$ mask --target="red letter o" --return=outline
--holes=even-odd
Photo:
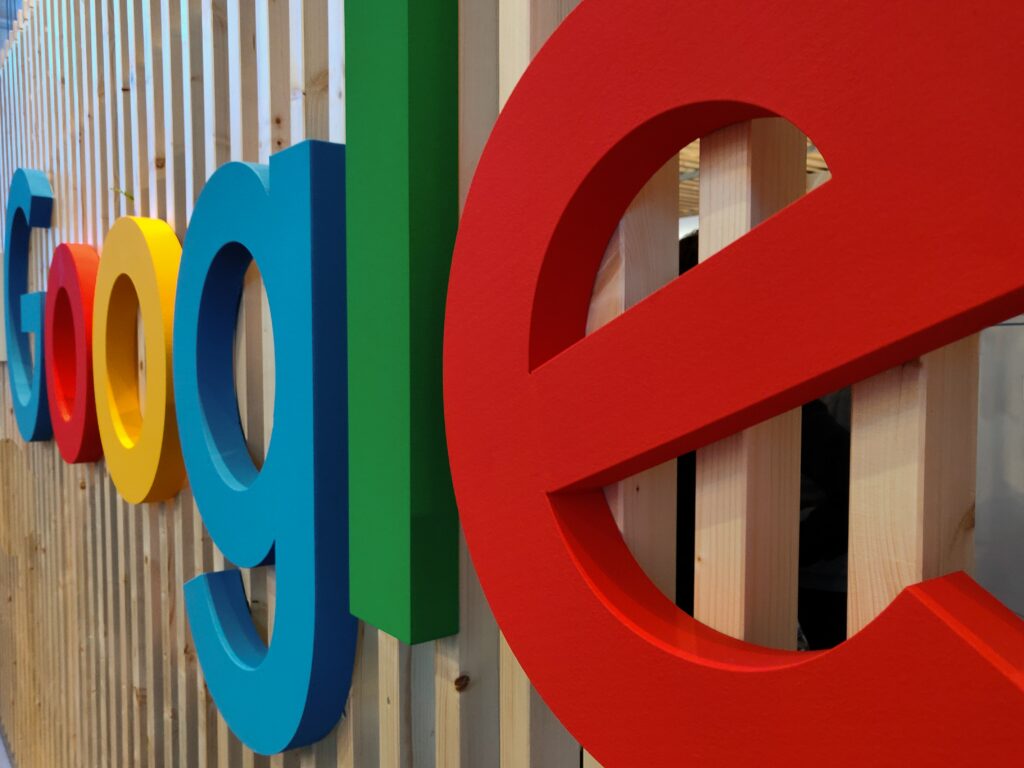
[[[54,435],[63,459],[72,464],[96,461],[103,455],[97,424],[92,367],[92,336],[93,302],[99,259],[95,250],[89,245],[63,243],[57,246],[49,271],[45,311],[45,366],[49,406]]]

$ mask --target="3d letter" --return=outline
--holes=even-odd
[[[49,183],[43,172],[19,168],[13,175],[8,195],[4,244],[4,314],[9,373],[14,411],[20,435],[27,441],[49,440],[52,436],[43,363],[44,333],[43,305],[45,296],[42,292],[28,293],[29,237],[31,228],[49,228],[54,198]],[[35,365],[32,361],[29,333],[35,333]]]
[[[62,243],[55,249],[48,275],[48,289],[46,295],[44,337],[46,378],[50,417],[55,438],[62,457],[68,463],[94,462],[103,456],[97,421],[92,356],[93,305],[99,258],[94,248],[88,245]]]
[[[232,564],[250,568],[273,561],[276,567],[276,617],[269,648],[254,629],[239,570],[202,574],[185,585],[186,604],[193,638],[209,690],[232,731],[255,752],[270,754],[314,742],[328,732],[342,712],[352,676],[356,622],[348,610],[346,420],[344,146],[308,141],[273,156],[268,166],[231,163],[215,172],[200,195],[184,244],[176,304],[174,368],[183,451],[194,495],[212,539]],[[276,350],[276,394],[272,437],[262,469],[256,470],[246,449],[235,394],[232,364],[232,346],[244,272],[252,259],[259,267],[270,302]]]
[[[1024,105],[1015,98],[1024,68],[1024,11],[1018,2],[993,2],[980,14],[967,5],[869,0],[825,6],[812,0],[773,3],[586,0],[570,15],[533,62],[502,112],[481,161],[464,212],[450,280],[445,341],[445,410],[454,483],[469,547],[491,607],[520,663],[553,711],[605,768],[693,765],[821,765],[843,765],[1009,765],[1020,761],[1024,715],[1024,623],[962,573],[918,584],[904,591],[872,624],[833,650],[813,654],[774,651],[724,637],[681,612],[657,590],[632,558],[609,512],[602,487],[1024,311],[1024,249],[1020,238]],[[771,114],[783,115],[809,134],[828,159],[833,179],[596,332],[584,336],[587,311],[602,253],[623,211],[650,176],[688,142],[724,126]],[[814,16],[831,30],[827,47],[808,40],[805,21]],[[878,175],[878,147],[900,146],[900,162]],[[998,165],[985,160],[992,147],[1001,148]],[[878,233],[866,248],[862,228]],[[954,194],[970,178],[970,194]]]
[[[145,218],[123,217],[108,231],[99,265],[94,301],[93,340],[93,365],[98,423],[104,453],[111,478],[121,495],[132,504],[173,498],[184,484],[184,474],[175,415],[171,357],[175,289],[181,248],[176,236],[166,221]],[[140,402],[137,318],[140,313],[144,329],[145,371],[145,413]]]
[[[435,639],[458,631],[458,527],[444,434],[441,373],[444,303],[458,213],[457,1],[453,0],[396,0],[382,3],[354,2],[346,3],[347,129],[348,196],[349,418],[352,610],[358,617],[408,643]]]

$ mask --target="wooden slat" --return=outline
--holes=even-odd
[[[100,762],[99,734],[102,730],[99,702],[96,697],[94,653],[96,645],[95,615],[88,599],[94,594],[90,578],[92,547],[88,524],[88,509],[84,483],[85,467],[65,467],[57,451],[53,450],[55,465],[62,474],[68,503],[65,509],[66,530],[72,532],[65,546],[69,586],[72,593],[67,606],[67,620],[70,624],[70,645],[78,652],[78,663],[72,671],[71,685],[75,690],[73,717],[78,730],[78,750],[95,764]],[[81,35],[81,4],[61,0],[66,43],[63,50],[67,70],[65,100],[70,116],[64,131],[71,158],[70,185],[74,193],[67,209],[68,238],[82,242],[92,208],[88,193],[88,126],[83,113],[83,82],[87,75],[84,66],[84,40]],[[69,758],[75,754],[72,747]]]
[[[696,513],[695,616],[710,626],[732,636],[771,647],[795,649],[797,634],[797,578],[799,525],[800,411],[794,410],[698,451]],[[779,119],[763,119],[726,128],[701,140],[700,259],[705,259],[805,192],[805,139],[793,126]]]
[[[202,85],[203,127],[201,147],[195,150],[197,160],[193,188],[197,195],[203,183],[230,155],[230,130],[227,9],[224,0],[202,0],[199,9],[202,58]],[[196,659],[194,646],[190,645],[189,664],[196,670],[195,685],[197,724],[196,743],[197,765],[207,768],[218,764],[219,746],[226,736],[211,696],[205,685]],[[192,574],[198,574],[224,568],[223,557],[215,558],[213,544],[203,525],[198,507],[189,504],[190,514],[184,524],[189,527],[193,546]],[[187,530],[182,537],[190,536]],[[197,161],[202,156],[203,164]]]
[[[531,765],[560,766],[578,766],[580,759],[580,748],[532,687],[509,646],[502,637],[499,649],[500,723],[500,763],[503,768],[526,768]],[[532,58],[557,25],[577,4],[575,0],[502,0],[498,5],[498,42],[499,58],[498,71],[499,105],[503,106]]]
[[[328,58],[327,66],[328,72],[328,137],[331,142],[345,143],[345,84],[344,23],[343,0],[327,0]]]
[[[887,606],[905,586],[957,570],[972,571],[977,430],[979,337],[974,335],[853,386],[852,408],[848,614],[848,635],[857,632]]]
[[[380,768],[411,768],[412,762],[411,650],[409,646],[384,632],[378,632],[378,657],[379,671],[378,692],[380,747],[379,760]]]
[[[225,162],[230,156],[230,130],[228,88],[229,74],[228,70],[227,19],[226,0],[201,0],[202,59],[203,67],[204,154],[205,170],[196,181],[205,181],[221,163]]]
[[[587,321],[587,333],[593,332],[678,275],[678,218],[676,212],[679,161],[675,157],[656,173],[631,204],[610,240],[598,272]],[[665,595],[675,601],[676,583],[676,463],[672,460],[604,490],[609,505],[628,547],[647,574]]]
[[[611,321],[634,304],[677,276],[679,267],[677,206],[679,161],[674,156],[645,186],[631,204],[612,236],[600,265],[589,310],[586,331],[590,333]],[[612,513],[630,551],[650,578],[666,596],[675,601],[676,596],[677,488],[676,461],[672,460],[606,488],[605,495]],[[599,763],[589,753],[583,752],[584,768],[599,768]]]
[[[480,586],[464,538],[460,534],[459,551],[460,565],[459,580],[460,630],[457,635],[437,641],[435,658],[436,766],[491,768],[499,764],[499,651],[498,630]],[[459,197],[461,210],[481,152],[498,113],[498,4],[494,2],[459,4]]]
[[[56,534],[58,510],[62,507],[59,488],[54,487],[52,465],[43,444],[33,446],[34,473],[37,479],[36,519],[40,535],[44,577],[44,594],[51,597],[44,622],[45,666],[40,669],[42,704],[45,719],[52,727],[41,729],[46,742],[48,759],[57,764],[67,761],[66,747],[78,736],[72,732],[69,702],[75,695],[69,684],[70,652],[61,615],[66,595],[62,564],[63,556]],[[60,51],[64,46],[57,3],[52,0],[44,0],[39,7],[43,35],[39,70],[41,89],[41,144],[37,168],[46,169],[55,198],[50,228],[42,232],[30,256],[30,265],[35,277],[33,290],[45,290],[47,265],[65,216],[68,197],[66,148],[57,131],[65,124],[66,116],[63,103],[64,75]],[[42,365],[37,353],[33,365]]]
[[[170,0],[165,16],[172,31],[165,43],[165,60],[170,55],[172,72],[176,62],[180,63],[179,87],[171,100],[180,99],[181,125],[175,128],[167,154],[174,158],[174,172],[168,171],[168,199],[173,201],[174,211],[168,210],[169,221],[182,241],[204,175],[204,117],[202,97],[202,14],[199,0]],[[173,550],[170,599],[172,603],[173,642],[177,668],[177,745],[174,754],[175,764],[195,766],[200,763],[200,703],[196,681],[201,678],[195,656],[191,649],[182,590],[183,583],[195,576],[195,541],[193,530],[194,507],[190,489],[186,488],[176,502],[168,540]],[[166,48],[177,44],[177,56]]]

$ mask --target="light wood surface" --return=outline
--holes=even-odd
[[[695,617],[729,635],[772,647],[795,648],[797,635],[796,600],[797,595],[800,469],[800,412],[796,409],[698,451],[695,547]],[[805,138],[782,119],[763,119],[726,128],[701,140],[699,258],[705,260],[805,191]]]
[[[435,765],[468,768],[475,766],[496,766],[499,762],[499,639],[497,626],[486,602],[464,539],[460,531],[459,566],[460,633],[435,642],[435,696],[436,734]],[[459,3],[459,194],[461,210],[481,152],[498,113],[498,4],[491,1]]]
[[[959,570],[973,570],[978,393],[979,339],[974,335],[853,386],[852,398],[848,634],[854,634],[885,608],[905,586]]]
[[[678,183],[678,160],[674,156],[645,186],[628,208],[610,240],[597,275],[586,327],[588,334],[609,322],[640,300],[678,276],[678,224],[676,212],[676,198]],[[629,549],[650,578],[670,600],[676,598],[676,461],[672,460],[604,489],[610,509]],[[638,393],[623,393],[624,398]]]

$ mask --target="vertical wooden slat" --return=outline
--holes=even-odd
[[[970,571],[973,566],[978,390],[979,337],[974,335],[853,386],[852,410],[848,614],[848,635],[856,633],[888,605],[905,586],[962,569]]]
[[[301,40],[303,55],[303,77],[302,81],[304,132],[306,138],[325,140],[329,139],[329,122],[332,105],[330,92],[331,70],[329,61],[331,36],[340,36],[340,32],[329,25],[330,13],[327,0],[313,0],[303,3],[303,35]]]
[[[800,411],[794,410],[697,451],[695,617],[720,631],[761,645],[795,649],[797,633],[796,607],[799,521]],[[806,140],[793,126],[779,119],[763,119],[730,127],[701,139],[699,255],[702,261],[805,192]]]
[[[587,320],[587,333],[596,330],[678,275],[678,159],[674,156],[645,186],[630,205],[611,238],[599,269]],[[610,508],[630,550],[652,580],[666,596],[674,600],[676,589],[676,463],[672,460],[605,489]]]
[[[255,74],[255,16],[253,6],[238,0],[227,0],[227,25],[228,101],[230,134],[230,156],[232,160],[255,160],[259,157],[256,109],[258,96]]]
[[[200,0],[202,67],[203,138],[202,153],[204,163],[194,182],[194,189],[198,190],[219,164],[227,160],[230,154],[229,81],[228,54],[229,50],[227,8],[224,0]],[[218,763],[219,745],[224,736],[212,699],[200,673],[195,677],[197,704],[197,725],[196,746],[198,766],[214,766]],[[193,546],[193,572],[197,574],[223,567],[223,557],[215,563],[212,543],[203,526],[199,510],[193,505],[191,519]],[[190,645],[190,662],[198,672],[194,646]]]
[[[327,0],[328,76],[328,119],[329,141],[342,143],[345,141],[345,84],[344,23],[343,0]]]
[[[65,547],[70,594],[65,614],[69,623],[69,641],[77,653],[78,662],[72,670],[71,686],[75,691],[73,716],[78,730],[78,751],[98,763],[97,736],[100,730],[99,709],[94,698],[92,656],[95,640],[92,624],[93,615],[87,611],[89,538],[87,534],[85,517],[87,513],[85,489],[79,487],[84,468],[63,465],[55,445],[50,446],[58,472],[62,472],[67,504],[65,511]],[[65,42],[62,52],[65,64],[65,107],[69,117],[62,126],[70,156],[69,183],[71,197],[68,201],[66,238],[76,241],[83,240],[84,224],[91,211],[86,194],[88,161],[85,156],[87,147],[86,128],[82,113],[81,93],[83,41],[80,36],[79,21],[80,4],[62,0],[61,11]],[[73,762],[75,753],[73,744],[70,758]]]
[[[128,131],[126,135],[130,137],[131,173],[131,208],[137,216],[147,209],[150,189],[148,168],[150,163],[148,131],[150,127],[147,119],[145,86],[146,74],[143,34],[144,24],[140,17],[149,5],[141,0],[118,0],[124,3],[123,16],[128,94]]]
[[[378,635],[379,675],[379,688],[380,768],[411,768],[412,763],[411,650],[409,646],[382,631]]]
[[[180,146],[168,151],[174,157],[175,173],[167,175],[178,188],[167,197],[175,201],[172,225],[182,241],[204,176],[204,135],[202,39],[202,12],[199,0],[171,0],[169,24],[177,29],[179,49],[176,60],[180,62],[179,84],[171,98],[173,110],[180,102],[181,120],[172,137],[180,137]],[[200,728],[198,691],[194,680],[201,679],[195,657],[191,650],[182,590],[184,583],[195,576],[195,542],[193,532],[194,509],[190,489],[186,488],[176,503],[170,538],[173,550],[170,597],[172,604],[177,675],[177,746],[173,756],[179,765],[198,766],[200,759]],[[174,28],[167,44],[174,45]],[[174,53],[165,50],[165,57],[170,55],[174,66]]]
[[[181,143],[182,209],[180,216],[176,216],[176,225],[186,225],[190,218],[199,189],[205,177],[203,158],[204,132],[203,87],[202,9],[200,0],[171,0],[178,3],[178,13],[181,69],[180,73],[182,126]]]
[[[133,512],[137,517],[138,557],[142,575],[138,585],[141,591],[139,662],[143,694],[141,700],[145,721],[145,761],[148,766],[162,766],[163,758],[161,746],[164,738],[164,697],[162,611],[160,582],[162,573],[157,560],[160,519],[160,504],[145,504],[134,507]],[[134,34],[130,39],[129,51],[135,58],[135,78],[132,90],[134,126],[138,126],[137,163],[138,194],[135,199],[137,213],[155,218],[164,216],[163,160],[159,155],[164,131],[158,54],[153,51],[160,34],[154,34],[154,24],[158,21],[148,0],[139,0],[134,6]],[[140,326],[138,337],[140,368],[140,394],[144,364],[144,339]]]
[[[90,761],[97,766],[103,763],[109,753],[109,712],[103,656],[104,652],[102,595],[99,574],[98,512],[93,491],[94,472],[91,466],[77,467],[73,484],[77,484],[79,526],[84,536],[82,575],[85,594],[80,602],[81,621],[87,632],[87,687],[81,705],[92,713],[87,725],[91,736]],[[75,95],[82,128],[79,145],[81,177],[79,182],[81,205],[79,212],[82,240],[88,243],[97,243],[100,234],[96,225],[98,204],[94,180],[98,175],[97,116],[93,96],[96,87],[95,50],[90,28],[90,14],[92,3],[70,1],[69,5],[77,30],[78,44],[73,48],[79,73]]]
[[[487,605],[464,540],[460,533],[459,551],[460,567],[459,578],[460,630],[457,635],[437,641],[435,654],[436,766],[496,766],[499,762],[499,648],[497,627]],[[480,154],[498,112],[498,3],[459,3],[459,197],[461,209]]]
[[[117,172],[112,189],[116,216],[124,215],[131,209],[129,203],[132,197],[139,192],[132,182],[133,174],[131,153],[126,150],[131,138],[131,118],[130,105],[131,77],[126,43],[127,35],[122,4],[119,0],[106,0],[111,10],[111,26],[104,36],[106,40],[113,40],[113,76],[109,88],[110,100],[115,104],[116,128],[113,152],[117,159]]]
[[[189,699],[194,690],[182,673],[186,665],[182,628],[184,620],[181,593],[184,574],[182,529],[183,513],[189,492],[186,488],[176,499],[162,505],[159,533],[162,614],[161,619],[163,652],[164,720],[163,761],[168,767],[185,763],[181,734],[190,724],[188,720]],[[185,121],[192,116],[183,103],[190,94],[184,79],[190,69],[185,62],[188,52],[181,41],[188,38],[188,13],[182,17],[180,0],[160,0],[160,27],[163,110],[165,121],[163,144],[165,195],[165,218],[182,241],[186,230],[186,133],[191,140],[190,126]]]
[[[33,470],[31,447],[27,447],[23,457],[22,472],[26,472],[23,491],[24,517],[26,535],[25,542],[29,550],[28,598],[35,604],[29,607],[27,620],[33,622],[26,630],[26,648],[37,648],[36,654],[26,660],[28,673],[29,710],[24,721],[29,728],[28,737],[30,759],[37,760],[50,758],[40,737],[41,730],[39,723],[45,716],[41,709],[42,704],[37,671],[37,656],[46,651],[38,643],[49,635],[44,631],[42,639],[38,635],[40,621],[45,621],[44,604],[38,587],[42,577],[39,535],[40,529],[35,518],[36,510],[35,502],[37,475]],[[26,124],[26,164],[39,169],[41,157],[38,103],[41,97],[38,74],[41,39],[41,8],[34,3],[29,15],[27,85],[29,119]],[[29,280],[34,281],[34,274],[30,265]],[[34,244],[38,246],[38,234],[34,233]]]
[[[100,523],[104,613],[104,667],[106,671],[109,741],[107,759],[111,764],[126,757],[128,736],[123,669],[124,648],[122,626],[120,566],[117,557],[118,525],[114,517],[115,509],[109,494],[110,486],[103,461],[94,476],[97,498],[97,513]],[[93,186],[97,202],[96,246],[102,254],[102,238],[115,218],[118,206],[114,190],[120,176],[114,151],[117,134],[115,102],[119,101],[120,93],[116,80],[117,66],[110,41],[115,29],[111,22],[111,10],[109,0],[97,0],[90,4],[90,48],[92,53],[94,77],[93,109],[97,117],[94,147],[99,164]]]
[[[547,707],[529,681],[503,636],[499,648],[500,712],[500,763],[503,768],[527,768],[532,765],[559,766],[578,766],[580,761],[580,748]],[[558,24],[577,5],[576,0],[499,0],[498,33],[499,64],[498,69],[499,104],[503,106],[529,62]]]
[[[340,768],[380,765],[380,739],[377,715],[379,690],[378,666],[378,632],[361,622],[358,629],[356,656],[351,689],[342,722],[337,730],[336,765]],[[341,142],[345,141],[345,68],[344,14],[342,0],[327,0],[327,13],[329,106],[328,111],[328,136],[331,141]],[[273,393],[269,388],[273,384],[268,381],[267,403],[272,405]],[[272,409],[266,419],[268,432],[272,426]]]
[[[379,690],[378,669],[378,631],[361,623],[357,641],[356,664],[353,677],[352,689],[345,713],[346,727],[339,730],[339,741],[337,753],[337,767],[345,768],[380,765],[380,749],[379,724],[377,719]]]
[[[163,174],[165,184],[163,217],[179,235],[179,239],[183,236],[187,220],[185,214],[185,186],[184,175],[185,149],[184,64],[182,56],[182,35],[187,35],[188,19],[187,14],[183,19],[180,14],[180,0],[160,0],[159,11],[160,51],[160,88],[158,96],[162,96],[161,113],[164,119],[163,144],[160,153],[164,163]]]
[[[283,0],[260,0],[256,3],[255,34],[256,114],[258,133],[258,152],[256,156],[261,163],[268,163],[271,155],[291,143],[289,117],[289,58],[290,48],[289,37],[294,35],[294,31],[288,33],[290,8],[288,3]],[[297,126],[301,137],[301,120]],[[301,36],[301,12],[299,18]]]
[[[205,170],[196,181],[205,181],[221,163],[225,162],[230,156],[230,129],[228,87],[229,78],[227,33],[228,21],[227,0],[201,0],[201,12],[203,81],[204,143]]]
[[[61,759],[57,751],[64,741],[62,731],[68,720],[56,709],[55,700],[64,660],[57,657],[55,646],[59,646],[58,627],[56,615],[60,596],[53,571],[52,549],[50,539],[52,516],[44,468],[41,464],[41,445],[35,443],[30,446],[30,463],[34,484],[34,502],[31,512],[39,558],[39,597],[43,607],[41,659],[37,659],[37,705],[41,717],[50,727],[37,726],[37,743],[41,745],[45,759],[55,764]],[[52,1],[42,0],[37,7],[38,29],[39,33],[36,64],[37,114],[39,130],[34,167],[46,173],[55,194],[59,199],[61,179],[58,160],[54,156],[52,135],[57,86],[52,58],[55,21],[53,15]],[[52,228],[35,232],[29,259],[30,270],[29,285],[30,291],[42,288],[44,255],[52,243],[53,232]],[[56,200],[50,224],[55,225],[59,217],[61,201]]]
[[[43,729],[50,744],[49,755],[56,764],[67,764],[69,759],[68,747],[78,748],[76,724],[72,722],[70,702],[76,697],[71,681],[71,669],[78,658],[70,646],[63,614],[67,599],[63,547],[57,536],[62,517],[61,490],[57,482],[49,445],[37,443],[34,447],[35,471],[39,482],[36,508],[41,530],[47,581],[45,595],[51,603],[48,618],[46,666],[41,671],[46,699],[44,708],[53,727]],[[64,233],[69,201],[68,160],[61,130],[68,120],[63,99],[66,89],[64,63],[61,53],[65,43],[59,4],[54,0],[46,0],[43,4],[46,33],[40,73],[45,84],[46,94],[43,110],[44,140],[40,167],[48,172],[55,195],[55,205],[50,229],[43,233],[43,247],[35,251],[36,289],[45,290],[48,263],[56,242]],[[37,354],[33,365],[44,365]]]
[[[673,157],[645,186],[630,205],[611,238],[599,269],[588,315],[587,333],[596,330],[678,275],[678,157]],[[676,460],[671,460],[605,489],[609,507],[629,549],[651,579],[668,598],[676,598],[676,540],[677,515]],[[584,768],[598,768],[599,764],[589,753],[583,752]]]

